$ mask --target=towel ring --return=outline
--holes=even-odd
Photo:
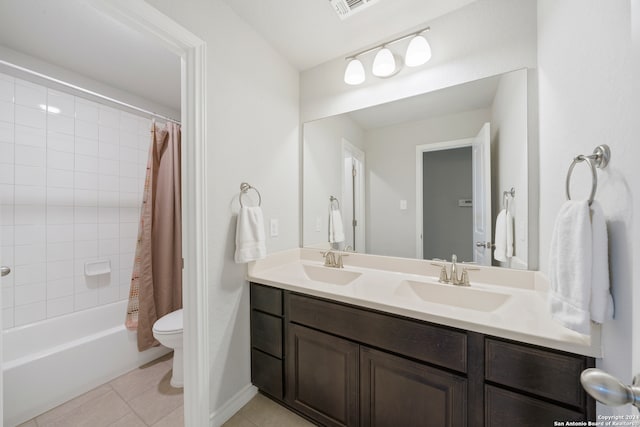
[[[596,168],[604,168],[607,166],[610,159],[610,148],[604,144],[597,146],[592,155],[579,155],[574,158],[568,170],[566,181],[566,194],[567,200],[571,200],[570,191],[570,181],[573,170],[576,164],[585,160],[591,169],[592,181],[592,186],[590,195],[588,200],[588,204],[591,205],[594,200],[597,188],[597,173]]]
[[[239,197],[239,202],[241,207],[243,207],[242,198],[242,196],[252,189],[257,193],[258,197],[258,206],[261,206],[261,196],[258,190],[254,187],[245,182],[242,182],[240,186],[241,193]]]

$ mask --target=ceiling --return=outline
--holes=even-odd
[[[338,17],[328,0],[294,0],[286,2],[279,0],[223,0],[291,63],[295,67],[302,71],[333,59],[353,53],[362,49],[379,43],[429,22],[438,17],[469,4],[476,0],[380,0],[367,8],[343,20]]]

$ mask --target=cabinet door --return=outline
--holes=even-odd
[[[327,426],[358,426],[358,345],[349,341],[294,324],[288,324],[288,345],[286,353],[287,381],[286,401],[295,408]]]
[[[361,346],[360,353],[360,400],[362,426],[391,427],[431,426],[435,427],[446,426],[465,426],[467,417],[467,386],[465,378],[396,356]]]

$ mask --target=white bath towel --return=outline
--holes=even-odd
[[[330,209],[329,214],[329,243],[339,243],[344,241],[345,237],[343,223],[340,210],[338,209]]]
[[[568,328],[586,335],[590,335],[590,321],[603,322],[613,315],[613,304],[609,289],[609,279],[607,245],[606,225],[602,211],[597,202],[593,202],[593,215],[587,201],[567,201],[562,206],[556,219],[550,249],[549,272],[550,285],[548,301],[553,318]]]
[[[263,214],[260,206],[253,206],[251,207],[241,207],[238,215],[236,231],[236,249],[234,258],[236,263],[244,263],[266,257],[265,236]]]
[[[513,219],[509,211],[504,208],[498,215],[496,221],[496,225],[494,242],[495,246],[494,253],[494,258],[498,261],[505,262],[513,256]]]

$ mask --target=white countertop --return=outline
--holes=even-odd
[[[545,276],[537,272],[490,267],[482,267],[477,271],[469,271],[471,287],[455,287],[451,285],[437,283],[439,269],[428,261],[349,253],[344,259],[344,273],[352,272],[355,279],[348,283],[339,285],[313,280],[305,272],[304,265],[323,273],[323,263],[320,251],[312,249],[294,249],[272,254],[263,259],[249,264],[248,279],[255,282],[301,293],[435,323],[527,343],[594,357],[601,357],[600,326],[592,324],[592,336],[585,336],[564,327],[552,319],[546,303],[546,291],[548,287]],[[426,284],[422,290],[442,290],[447,297],[457,299],[453,305],[426,301],[412,291],[411,283]],[[483,297],[488,295],[502,301],[495,309],[492,303],[482,306]],[[459,304],[464,299],[467,304]]]

